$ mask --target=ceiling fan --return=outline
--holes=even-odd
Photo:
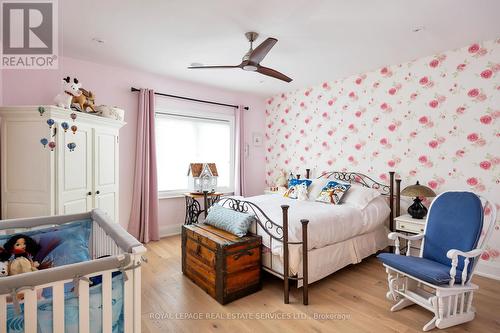
[[[244,34],[250,43],[250,50],[243,56],[242,61],[239,65],[219,66],[189,66],[188,69],[209,69],[232,68],[239,68],[248,71],[258,72],[258,73],[288,82],[292,82],[292,79],[285,75],[273,69],[259,65],[261,62],[278,40],[275,38],[268,38],[254,49],[253,48],[253,42],[258,38],[258,33],[254,32],[248,32]]]

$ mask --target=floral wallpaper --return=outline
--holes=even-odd
[[[498,209],[500,205],[500,39],[494,41],[478,42],[457,50],[441,53],[402,64],[384,67],[376,71],[357,75],[278,95],[267,100],[265,141],[266,149],[266,183],[272,186],[280,170],[305,175],[305,168],[311,168],[316,176],[326,170],[345,170],[362,172],[380,181],[387,181],[387,171],[394,170],[402,178],[403,187],[418,180],[438,192],[453,189],[471,190],[495,201]],[[500,277],[500,224],[497,219],[494,234],[482,259],[493,266]]]

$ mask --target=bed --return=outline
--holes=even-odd
[[[382,184],[363,174],[355,172],[342,172],[332,171],[317,178],[346,182],[354,185],[376,190],[381,194],[372,200],[363,209],[349,204],[335,205],[312,201],[302,201],[286,198],[279,194],[270,194],[245,198],[239,197],[222,198],[219,204],[225,207],[255,215],[256,220],[250,231],[263,237],[263,269],[283,279],[284,283],[284,302],[289,303],[289,281],[297,281],[297,287],[303,287],[303,303],[308,305],[308,285],[321,279],[350,264],[355,264],[388,246],[387,235],[391,228],[394,212],[399,210],[399,179],[394,186],[394,172],[389,172],[389,184]]]
[[[141,332],[141,268],[142,256],[146,251],[145,247],[119,225],[111,221],[105,213],[98,209],[87,213],[69,215],[8,220],[0,221],[0,246],[5,246],[5,240],[21,235],[33,239],[40,245],[40,249],[33,257],[41,266],[45,263],[50,263],[50,268],[0,278],[0,332],[14,333],[21,332],[30,333],[61,332]]]

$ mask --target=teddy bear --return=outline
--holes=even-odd
[[[38,262],[32,259],[36,255],[40,248],[38,244],[29,236],[21,234],[18,234],[11,237],[4,245],[4,250],[3,257],[6,254],[10,256],[8,259],[8,268],[7,268],[9,276],[28,272],[37,271],[39,266]]]

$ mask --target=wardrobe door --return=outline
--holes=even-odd
[[[96,128],[94,131],[94,182],[93,186],[95,198],[94,206],[103,210],[116,222],[118,222],[118,165],[118,151],[118,138],[117,131]]]
[[[57,151],[59,164],[57,182],[59,198],[59,214],[71,214],[85,212],[92,209],[92,135],[92,129],[81,124],[78,124],[78,130],[74,133],[70,130],[64,131],[59,127],[60,130]],[[72,152],[68,147],[69,142],[77,144]]]

